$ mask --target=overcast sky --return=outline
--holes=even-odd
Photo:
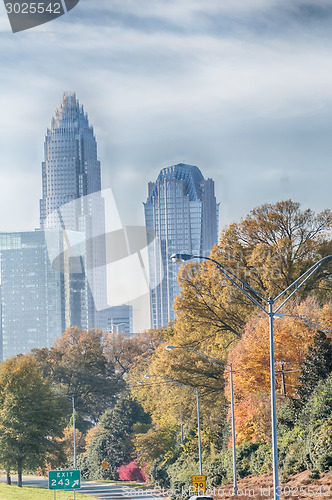
[[[103,187],[112,187],[124,224],[144,224],[142,201],[146,201],[148,181],[155,180],[161,168],[181,162],[197,165],[205,176],[215,179],[217,200],[221,203],[221,227],[244,216],[256,205],[290,198],[315,211],[331,207],[332,115],[332,4],[329,0],[81,0],[78,6],[60,19],[27,31],[12,35],[3,3],[0,4],[0,111],[0,230],[23,230],[38,227],[44,135],[64,90],[75,90],[94,127],[103,174]]]
[[[12,35],[3,4],[0,8],[0,89],[0,230],[30,229],[38,225],[44,135],[64,90],[75,90],[95,129],[103,172],[103,187],[112,187],[125,223],[143,223],[142,202],[147,198],[147,181],[154,180],[161,168],[182,161],[199,166],[204,176],[215,179],[217,197],[221,205],[221,226],[238,220],[259,204],[291,198],[317,211],[330,206],[331,193],[332,127],[332,7],[331,1],[271,0],[80,0],[78,6],[61,18],[37,28]]]

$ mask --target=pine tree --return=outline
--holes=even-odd
[[[143,423],[150,423],[150,416],[146,414],[140,404],[126,395],[122,395],[113,409],[106,410],[101,417],[97,427],[100,427],[100,433],[90,444],[88,450],[88,460],[90,464],[90,479],[118,479],[117,469],[122,465],[127,464],[131,461],[133,449],[132,432],[133,425],[138,422]],[[105,459],[109,464],[105,472],[101,469],[100,465]]]
[[[327,337],[322,331],[317,331],[314,340],[313,346],[309,348],[309,351],[303,366],[301,374],[299,378],[299,385],[297,389],[297,394],[302,404],[304,404],[320,380],[326,380],[332,371],[332,345],[331,338]]]

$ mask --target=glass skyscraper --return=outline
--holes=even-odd
[[[44,161],[42,165],[42,188],[43,196],[40,202],[40,225],[42,229],[62,229],[66,240],[67,230],[81,233],[83,250],[81,257],[81,268],[77,269],[77,258],[75,268],[67,267],[64,274],[66,328],[74,325],[87,329],[101,326],[98,321],[98,315],[95,305],[96,301],[101,309],[107,307],[107,295],[106,274],[102,266],[105,262],[105,216],[104,201],[101,195],[101,174],[100,163],[97,158],[97,143],[87,115],[77,99],[75,93],[64,93],[62,102],[51,121],[51,127],[47,130],[44,147]]]
[[[64,93],[62,102],[51,121],[51,126],[47,131],[44,146],[44,161],[42,165],[42,188],[43,196],[40,202],[40,222],[41,228],[57,227],[63,229],[62,222],[57,213],[58,209],[76,199],[101,190],[101,176],[100,163],[97,158],[97,146],[92,127],[89,123],[87,115],[77,99],[75,93]],[[66,215],[66,225],[70,225],[69,229],[80,231],[85,230],[86,217],[90,214],[82,209],[81,213],[72,211]]]
[[[175,318],[173,307],[174,299],[180,292],[177,281],[178,265],[169,260],[172,253],[184,253],[208,256],[218,238],[219,203],[217,204],[214,191],[214,181],[210,179],[205,180],[198,167],[181,163],[162,169],[156,181],[149,183],[147,200],[144,204],[146,227],[154,230],[156,237],[159,241],[161,252],[150,245],[149,249],[150,305],[151,328],[158,328],[166,325]]]
[[[62,275],[51,267],[44,232],[39,230],[29,232],[0,233],[0,264],[1,330],[2,344],[0,348],[0,360],[21,353],[25,354],[34,348],[50,347],[54,341],[64,331],[63,300],[63,290]],[[53,240],[60,248],[62,237],[60,231],[52,231]]]

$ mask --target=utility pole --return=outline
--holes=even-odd
[[[183,430],[183,426],[182,409],[182,403],[181,401],[180,410],[180,416],[181,432],[181,436],[180,434],[181,440],[181,445],[182,447],[184,442],[183,437],[184,439]]]
[[[284,361],[279,361],[281,362],[276,362],[277,365],[281,365],[281,370],[276,371],[276,373],[280,373],[282,378],[282,393],[285,398],[286,398],[287,394],[286,392],[286,388],[285,373],[300,371],[299,369],[293,369],[292,363]],[[288,364],[292,366],[292,368],[290,369],[285,369],[283,365]]]
[[[285,398],[286,396],[286,392],[285,375],[284,366],[284,362],[281,362],[281,370],[282,382],[283,394]]]

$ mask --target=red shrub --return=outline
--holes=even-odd
[[[138,464],[137,460],[135,460],[124,466],[119,467],[117,471],[119,475],[119,480],[129,481],[146,482],[148,478],[147,474],[145,472]]]

